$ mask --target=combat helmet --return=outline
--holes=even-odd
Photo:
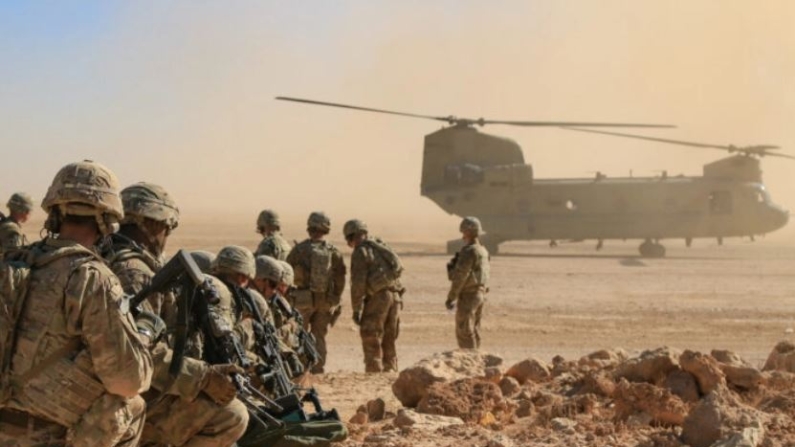
[[[294,281],[295,277],[294,270],[291,264],[288,263],[288,262],[281,260],[276,261],[279,263],[283,270],[283,274],[282,281],[285,284],[289,287],[294,287]]]
[[[68,164],[59,170],[42,201],[42,207],[50,216],[45,224],[45,228],[50,231],[56,232],[60,231],[60,218],[55,216],[73,215],[80,216],[95,216],[100,230],[103,235],[108,235],[116,231],[124,213],[119,193],[120,188],[118,180],[114,173],[101,164],[91,161],[84,161]]]
[[[254,254],[246,248],[239,246],[226,246],[219,251],[212,263],[212,273],[237,273],[242,274],[250,278],[254,278],[256,274]]]
[[[266,210],[261,211],[258,217],[257,222],[257,227],[260,228],[271,227],[279,229],[280,227],[280,218],[278,214],[274,211],[269,209],[264,209]]]
[[[309,216],[307,223],[308,230],[319,230],[327,234],[330,230],[330,220],[328,216],[323,212],[312,212]]]
[[[175,202],[165,189],[158,185],[144,182],[140,182],[124,188],[121,192],[121,197],[125,215],[124,222],[135,223],[141,224],[145,218],[165,224],[171,230],[175,229],[178,225],[179,221],[179,210]]]
[[[352,238],[359,233],[368,231],[367,225],[362,221],[357,219],[353,219],[346,222],[343,227],[343,234],[346,240]]]
[[[208,251],[200,250],[195,250],[190,252],[190,255],[199,268],[203,273],[207,273],[211,271],[213,262],[216,258],[215,254]]]
[[[466,216],[462,221],[460,225],[460,229],[461,233],[468,232],[474,233],[474,235],[478,235],[483,233],[482,225],[480,221],[477,217],[471,216]]]
[[[269,256],[262,255],[255,257],[256,271],[255,279],[263,279],[270,280],[276,283],[282,282],[283,277],[283,269],[280,263],[275,259]]]
[[[21,192],[17,192],[12,194],[7,204],[8,209],[12,212],[27,213],[31,212],[34,206],[32,198],[28,194]]]

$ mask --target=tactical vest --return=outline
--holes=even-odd
[[[83,348],[80,336],[67,334],[63,306],[63,293],[72,274],[88,261],[99,260],[94,253],[79,245],[68,246],[51,251],[40,251],[41,244],[37,244],[27,251],[23,262],[32,268],[25,281],[27,290],[19,311],[15,333],[16,340],[11,358],[13,369],[4,375],[10,396],[22,405],[26,411],[53,421],[67,427],[72,427],[105,391],[103,384],[93,375],[90,354]],[[48,333],[47,343],[43,343]]]
[[[325,294],[329,292],[331,288],[331,269],[333,252],[330,246],[325,242],[310,244],[311,249],[310,260],[310,269],[309,288],[312,292]]]

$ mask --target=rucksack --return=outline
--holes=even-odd
[[[389,281],[397,281],[400,277],[404,269],[400,260],[396,253],[384,242],[380,239],[376,238],[367,239],[368,244],[373,250],[376,255],[379,259],[379,263],[383,269]]]

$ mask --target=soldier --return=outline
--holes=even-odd
[[[480,221],[475,217],[470,216],[463,219],[460,225],[460,229],[465,245],[448,264],[448,275],[451,282],[451,287],[445,304],[448,310],[454,309],[457,302],[456,321],[456,335],[459,348],[478,349],[481,341],[480,328],[483,306],[485,302],[490,271],[488,250],[480,243],[478,236],[483,232]]]
[[[146,445],[195,445],[224,447],[232,444],[245,432],[248,416],[245,406],[234,398],[236,390],[225,372],[232,367],[225,365],[212,366],[201,360],[201,352],[189,352],[196,358],[185,358],[177,377],[173,379],[167,374],[174,354],[164,342],[151,351],[156,368],[151,391],[146,393],[147,413],[142,441]],[[162,254],[171,233],[179,225],[179,210],[173,198],[159,185],[140,182],[126,188],[120,192],[125,215],[119,232],[112,237],[112,244],[104,255],[113,270],[118,276],[126,293],[133,295],[150,284],[152,278],[163,265]],[[173,327],[176,314],[176,303],[173,294],[157,294],[150,295],[142,304],[143,308],[161,316]]]
[[[0,253],[15,248],[27,245],[27,241],[21,230],[21,225],[25,223],[28,219],[33,207],[33,202],[29,195],[20,192],[12,194],[7,204],[9,211],[9,216],[3,216],[0,212]]]
[[[259,214],[257,221],[257,232],[263,236],[263,238],[254,254],[255,256],[262,255],[269,256],[278,260],[285,260],[291,249],[290,245],[284,238],[281,233],[279,215],[274,211],[266,209]]]
[[[293,305],[302,315],[305,328],[314,335],[320,359],[311,372],[317,374],[323,373],[327,356],[326,337],[329,327],[332,326],[341,313],[341,296],[344,290],[346,269],[342,255],[335,247],[324,239],[330,230],[330,220],[323,212],[312,212],[308,218],[307,227],[309,238],[295,246],[289,254],[286,260],[294,268],[296,289],[293,293]]]
[[[343,232],[349,247],[353,248],[351,259],[351,302],[354,323],[360,326],[365,368],[366,372],[397,371],[397,355],[395,345],[399,332],[399,312],[402,306],[401,296],[403,292],[399,279],[402,272],[402,266],[395,252],[379,239],[369,237],[366,223],[355,219],[345,223]]]
[[[34,259],[27,283],[26,303],[16,327],[16,338],[9,376],[1,378],[13,384],[11,399],[0,409],[0,446],[66,445],[75,446],[137,446],[143,426],[144,401],[138,394],[149,388],[153,370],[147,345],[151,340],[138,331],[157,337],[156,321],[143,319],[136,323],[122,305],[124,294],[118,280],[94,250],[97,243],[117,229],[123,214],[117,178],[109,169],[97,163],[86,161],[67,165],[57,173],[42,202],[42,207],[48,215],[45,226],[49,236],[25,251]]]

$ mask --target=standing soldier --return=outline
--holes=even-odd
[[[463,219],[460,225],[460,229],[465,245],[448,264],[448,275],[451,282],[451,287],[445,304],[448,310],[454,309],[457,301],[456,324],[456,335],[459,348],[478,349],[481,341],[480,328],[483,306],[485,302],[490,271],[488,250],[480,243],[478,236],[483,232],[479,219],[470,216]]]
[[[57,173],[41,205],[48,215],[45,227],[49,236],[23,252],[32,268],[26,280],[27,292],[22,298],[24,306],[15,325],[3,325],[2,332],[14,331],[15,340],[10,358],[3,358],[2,392],[8,391],[7,384],[13,384],[10,396],[4,393],[0,408],[0,445],[22,447],[52,445],[86,446],[137,446],[142,431],[145,403],[138,394],[149,389],[153,368],[146,345],[152,340],[138,332],[156,337],[152,321],[135,322],[123,306],[124,293],[117,278],[94,251],[97,243],[117,229],[123,214],[117,177],[109,170],[98,163],[87,161],[67,165]],[[10,371],[5,369],[7,359],[11,362]]]
[[[16,248],[27,245],[27,241],[21,230],[21,225],[25,223],[28,219],[33,207],[33,202],[29,195],[20,192],[12,194],[7,204],[9,211],[9,216],[3,216],[0,212],[0,253]]]
[[[353,320],[360,328],[366,372],[397,371],[397,355],[395,345],[399,332],[399,312],[402,306],[401,296],[404,291],[399,280],[403,267],[398,257],[391,248],[379,239],[369,237],[366,223],[354,219],[345,223],[343,232],[349,247],[353,248],[351,259],[351,303],[353,314]]]
[[[290,245],[284,238],[281,233],[279,216],[274,210],[265,209],[259,215],[257,221],[257,232],[263,236],[263,238],[254,254],[255,256],[262,255],[266,255],[278,260],[285,260],[291,249]]]
[[[181,369],[173,380],[168,373],[173,353],[164,342],[151,351],[155,364],[155,375],[150,392],[146,393],[147,413],[143,439],[144,445],[195,445],[221,447],[230,446],[244,433],[248,418],[247,410],[242,403],[234,399],[236,390],[224,372],[225,366],[212,366],[197,358],[184,358]],[[126,188],[120,192],[125,215],[119,232],[113,236],[111,248],[104,254],[109,264],[120,279],[126,293],[133,295],[149,285],[153,277],[163,266],[162,257],[168,238],[179,222],[179,210],[175,201],[161,186],[140,182]],[[142,304],[143,308],[163,317],[173,329],[176,316],[176,303],[173,295],[156,293],[150,296]]]
[[[309,238],[295,246],[289,254],[286,260],[294,269],[296,289],[293,293],[293,305],[302,315],[305,327],[314,335],[320,357],[319,362],[313,367],[311,372],[316,374],[323,373],[327,356],[326,337],[329,327],[332,326],[341,313],[341,296],[344,290],[346,269],[342,255],[335,247],[324,239],[330,230],[330,220],[323,212],[312,212],[308,218],[307,227]]]

